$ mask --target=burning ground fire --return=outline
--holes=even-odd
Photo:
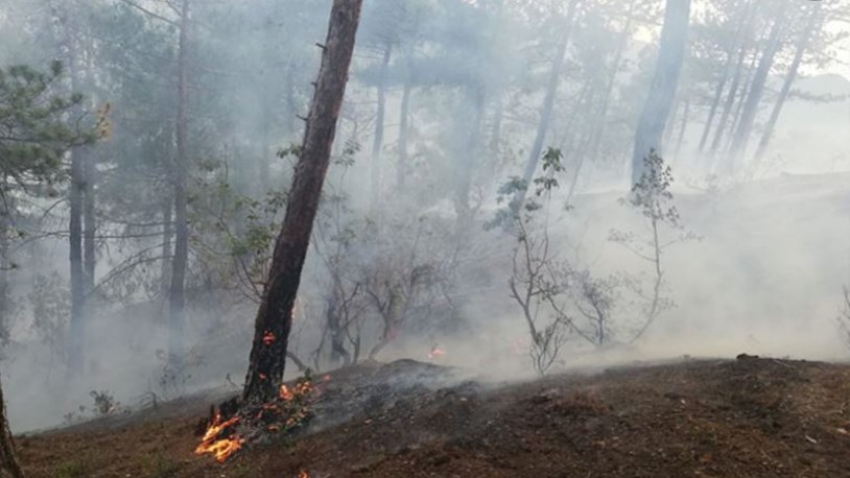
[[[311,417],[308,402],[314,391],[314,385],[308,376],[300,379],[291,387],[285,384],[281,385],[277,399],[271,402],[262,404],[258,407],[246,407],[232,417],[223,417],[220,410],[216,410],[212,417],[199,445],[195,448],[195,455],[211,454],[218,462],[223,463],[247,443],[259,437],[262,432],[271,433],[292,432],[305,425]],[[310,478],[305,470],[297,478]],[[322,380],[327,381],[331,378],[326,375]]]

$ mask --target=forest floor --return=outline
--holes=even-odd
[[[21,462],[30,478],[121,477],[297,478],[304,471],[310,478],[469,477],[835,477],[850,476],[850,365],[744,357],[734,360],[687,360],[675,363],[615,367],[596,374],[572,373],[529,382],[500,385],[461,379],[453,369],[407,360],[384,364],[366,364],[333,372],[322,387],[314,405],[315,420],[300,435],[242,449],[223,465],[208,456],[194,456],[198,425],[208,414],[211,396],[201,396],[168,404],[127,417],[118,417],[15,439]]]

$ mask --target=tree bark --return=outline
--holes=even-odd
[[[681,94],[676,94],[672,103],[671,111],[668,118],[668,121],[666,122],[662,140],[658,149],[658,150],[665,149],[669,145],[674,132],[677,118],[678,117],[680,108],[684,101]]]
[[[163,208],[162,212],[163,218],[163,240],[161,258],[162,258],[161,271],[161,278],[162,296],[166,298],[169,297],[169,292],[171,284],[171,271],[173,231],[173,222],[172,213],[174,202],[173,198],[169,195],[163,202]]]
[[[85,152],[83,148],[78,148],[70,152],[70,176],[69,203],[70,207],[69,226],[69,246],[71,306],[67,373],[71,376],[81,374],[83,367],[83,356],[85,329],[85,278],[83,261],[82,238],[83,234],[82,227],[84,180],[83,166]],[[77,52],[74,38],[69,34],[67,40],[69,73],[72,91],[78,91],[79,71],[77,67]]]
[[[675,150],[676,156],[680,152],[683,142],[689,119],[690,113],[690,99],[685,97],[684,104],[684,108],[682,116],[677,140]]]
[[[10,317],[12,309],[11,302],[12,283],[9,279],[9,272],[12,267],[12,263],[9,256],[10,252],[10,236],[13,223],[13,218],[16,213],[16,210],[14,198],[8,197],[0,206],[0,343],[6,344],[10,337],[11,317]],[[6,179],[1,179],[0,187],[4,191],[8,191],[9,189]]]
[[[85,159],[83,166],[83,232],[83,256],[85,287],[85,292],[88,297],[94,289],[95,283],[96,257],[96,245],[95,241],[96,231],[96,210],[95,206],[96,202],[94,187],[95,179],[95,167],[94,162],[95,156],[92,154],[88,154]]]
[[[637,184],[644,173],[645,167],[644,161],[653,149],[661,155],[661,145],[662,137],[678,84],[687,44],[691,0],[666,0],[665,17],[661,34],[659,55],[655,73],[648,97],[642,111],[637,128],[633,155],[631,163],[632,168],[631,181],[632,185]]]
[[[556,51],[548,81],[547,88],[536,133],[535,139],[529,154],[523,176],[523,180],[526,187],[516,193],[513,204],[517,211],[521,209],[527,190],[530,186],[542,153],[545,140],[551,121],[558,87],[572,30],[580,0],[571,0],[568,6],[567,15],[563,35]]]
[[[784,29],[784,11],[788,0],[784,0],[772,26],[768,42],[762,55],[750,86],[743,109],[732,139],[728,161],[729,173],[734,172],[738,158],[746,149],[759,104],[763,95],[765,85],[776,54],[781,46],[781,35]]]
[[[293,309],[309,244],[323,184],[326,176],[338,118],[345,91],[363,0],[334,0],[331,12],[327,39],[323,49],[322,60],[299,157],[294,174],[281,232],[276,241],[269,275],[255,322],[255,330],[243,398],[247,402],[267,401],[276,396],[278,388],[283,379],[289,335],[291,330]]]
[[[71,158],[70,214],[69,236],[70,254],[71,308],[70,326],[69,371],[72,375],[82,372],[83,355],[85,293],[84,275],[82,249],[82,212],[83,200],[82,195],[81,160],[79,151],[72,151]]]
[[[187,143],[187,52],[190,0],[182,0],[179,29],[177,103],[176,126],[176,155],[173,181],[174,193],[174,256],[172,263],[171,283],[169,294],[169,326],[168,359],[172,366],[179,368],[182,363],[184,351],[185,305],[185,278],[188,262],[187,186],[188,166]]]
[[[804,30],[796,49],[794,58],[787,73],[782,87],[780,91],[770,117],[766,124],[753,160],[753,168],[757,167],[763,156],[770,141],[777,122],[795,80],[804,55],[807,49],[812,36],[819,29],[818,25],[824,21],[820,14],[820,4],[814,4],[813,10]]]
[[[387,44],[383,53],[379,76],[379,83],[377,89],[377,112],[375,126],[375,132],[373,140],[371,172],[371,182],[370,186],[371,192],[371,205],[373,209],[378,205],[380,197],[380,179],[381,163],[380,159],[383,146],[384,128],[386,108],[386,81],[387,71],[391,57],[392,48],[391,44]]]
[[[24,474],[17,461],[14,449],[14,443],[6,415],[6,411],[4,399],[2,391],[2,386],[0,386],[0,478],[23,478]]]

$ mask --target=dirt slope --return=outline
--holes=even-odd
[[[374,364],[336,372],[315,403],[316,419],[305,435],[245,450],[223,465],[191,453],[198,439],[193,434],[208,404],[201,401],[151,413],[140,419],[107,422],[17,439],[21,459],[30,477],[261,477],[288,478],[306,470],[311,478],[458,477],[850,477],[850,366],[808,362],[745,358],[737,360],[700,360],[668,365],[611,369],[595,376],[560,376],[525,384],[497,387],[456,379],[450,370],[407,360],[381,366]]]

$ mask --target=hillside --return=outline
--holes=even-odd
[[[499,385],[462,379],[457,370],[406,360],[384,365],[372,363],[338,371],[327,377],[315,400],[315,418],[303,435],[243,449],[223,465],[192,453],[198,439],[195,433],[208,408],[211,395],[164,405],[140,415],[107,419],[73,428],[17,438],[20,457],[29,477],[296,477],[303,472],[311,478],[458,477],[831,477],[850,476],[850,366],[824,363],[740,357],[736,360],[686,360],[674,363],[617,367],[597,373],[573,373],[530,382]]]

